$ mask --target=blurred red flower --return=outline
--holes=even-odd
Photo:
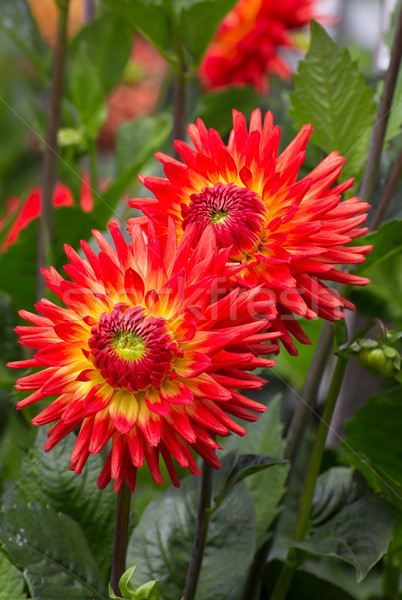
[[[200,77],[205,87],[210,90],[231,85],[252,85],[260,94],[269,91],[267,74],[272,73],[283,79],[289,78],[292,72],[286,61],[280,54],[280,48],[298,49],[298,44],[291,31],[307,26],[312,18],[317,18],[316,8],[317,0],[239,0],[232,11],[224,18],[202,61],[199,72]]]
[[[42,191],[40,186],[35,186],[24,203],[19,197],[10,197],[6,202],[6,213],[0,220],[0,233],[5,230],[14,218],[14,220],[0,247],[0,251],[4,252],[17,241],[22,230],[26,228],[29,224],[40,216],[41,211]],[[80,206],[83,212],[89,213],[94,209],[93,197],[89,177],[86,173],[82,173],[82,178],[80,196]],[[68,187],[61,182],[56,182],[52,201],[55,208],[74,205],[74,199]]]

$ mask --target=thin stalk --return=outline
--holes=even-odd
[[[179,28],[177,23],[174,0],[165,0],[165,4],[168,10],[170,17],[170,22],[171,26],[173,43],[177,61],[173,66],[174,74],[174,105],[173,109],[174,113],[173,128],[173,142],[176,140],[184,140],[186,123],[187,93],[187,67]],[[178,153],[174,151],[175,158],[179,158]]]
[[[325,321],[322,328],[315,352],[303,386],[301,393],[302,402],[300,402],[293,416],[289,429],[285,451],[285,457],[293,463],[297,454],[303,434],[305,430],[308,418],[311,411],[316,406],[316,400],[323,373],[329,358],[333,344],[334,336],[334,330],[332,326],[329,322]]]
[[[69,2],[65,3],[65,8],[59,10],[59,19],[57,37],[53,61],[51,86],[43,160],[41,213],[39,223],[37,265],[37,295],[38,299],[42,298],[45,288],[44,280],[41,274],[41,269],[46,265],[53,238],[53,232],[54,226],[52,197],[56,178],[57,155],[58,149],[57,136],[60,120],[65,62],[67,47],[67,27]]]
[[[320,469],[327,435],[344,375],[347,363],[347,359],[342,357],[338,357],[330,388],[316,437],[300,502],[299,509],[294,535],[294,539],[298,541],[303,540],[308,532],[310,515],[315,486]],[[271,596],[271,600],[284,600],[285,597],[295,571],[300,562],[297,558],[298,553],[295,549],[291,549],[282,568],[275,588]]]
[[[369,150],[368,158],[361,186],[360,195],[363,201],[370,203],[372,199],[381,157],[391,107],[397,81],[402,54],[402,6],[401,6],[390,58],[390,62],[379,104]]]
[[[399,588],[400,570],[398,566],[393,563],[393,556],[388,556],[384,562],[384,572],[382,590],[383,592],[384,600],[398,600],[399,596]]]
[[[111,578],[111,586],[115,594],[120,594],[119,583],[121,577],[125,571],[126,565],[126,557],[128,537],[128,531],[130,510],[131,498],[131,491],[125,482],[118,493],[115,526]]]
[[[184,70],[183,70],[175,76],[174,83],[174,111],[173,134],[173,140],[184,140],[186,131],[186,115],[187,93],[187,84]],[[175,151],[176,159],[178,156]]]
[[[400,178],[402,174],[402,149],[399,154],[396,162],[393,168],[388,182],[384,191],[370,227],[370,231],[375,231],[380,225],[385,215],[387,209],[392,198],[397,185]]]
[[[90,167],[91,179],[91,183],[92,193],[96,196],[98,192],[97,183],[97,163],[96,142],[92,141],[89,148]]]
[[[202,476],[198,509],[196,527],[196,531],[193,544],[192,552],[186,578],[183,594],[183,600],[193,600],[195,596],[197,586],[202,563],[207,536],[208,526],[210,517],[210,513],[212,489],[212,467],[204,461],[202,469]]]

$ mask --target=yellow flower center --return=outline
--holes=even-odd
[[[227,212],[223,210],[219,210],[212,214],[212,218],[211,219],[213,224],[218,224],[223,223],[228,215],[228,212]]]
[[[138,361],[144,354],[146,349],[146,345],[143,339],[138,335],[127,331],[123,331],[116,334],[112,342],[112,343],[117,354],[126,361]]]

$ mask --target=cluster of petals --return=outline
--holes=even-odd
[[[17,389],[31,393],[18,404],[19,408],[56,396],[32,421],[38,426],[54,423],[49,430],[45,451],[49,450],[79,427],[69,469],[80,474],[89,456],[107,447],[109,454],[98,481],[102,489],[113,477],[117,491],[125,481],[134,490],[137,470],[146,462],[156,483],[163,482],[158,460],[162,456],[174,485],[179,485],[172,458],[195,474],[199,474],[193,451],[217,469],[221,466],[215,452],[220,447],[215,438],[233,433],[244,435],[246,431],[232,416],[249,421],[256,420],[266,407],[246,397],[237,390],[258,390],[266,381],[248,371],[272,366],[274,361],[260,356],[276,351],[277,332],[266,332],[267,324],[260,316],[261,304],[270,317],[275,315],[275,307],[258,286],[241,293],[238,288],[223,296],[219,289],[227,275],[228,250],[218,248],[212,231],[206,231],[194,245],[196,226],[189,226],[178,245],[172,220],[162,246],[151,224],[146,231],[134,226],[130,243],[126,242],[117,225],[109,225],[115,248],[98,232],[93,232],[100,249],[98,254],[85,242],[81,244],[85,259],[68,246],[64,247],[69,263],[63,268],[70,279],[66,279],[53,268],[43,270],[47,285],[65,305],[61,307],[44,298],[36,304],[37,314],[22,310],[19,315],[30,324],[16,327],[22,345],[37,350],[32,359],[10,363],[11,368],[32,368],[34,372],[17,380]]]
[[[292,31],[308,25],[311,19],[317,16],[315,9],[316,0],[239,0],[233,9],[223,20],[201,63],[199,75],[208,90],[235,85],[251,85],[259,92],[267,92],[268,86],[267,74],[272,73],[283,79],[289,79],[292,73],[291,69],[280,53],[280,48],[297,49],[298,45]]]
[[[343,308],[354,310],[354,305],[324,281],[364,286],[369,280],[336,268],[340,265],[351,265],[363,262],[371,246],[349,245],[354,239],[366,233],[368,229],[359,227],[366,221],[368,205],[356,197],[342,200],[341,195],[353,185],[353,178],[337,184],[345,159],[337,152],[332,152],[315,168],[303,177],[297,177],[304,161],[307,143],[312,133],[312,125],[305,125],[285,149],[279,153],[280,129],[274,125],[272,113],[267,113],[262,123],[261,112],[257,109],[252,113],[249,128],[243,115],[234,110],[233,125],[227,146],[215,130],[206,128],[202,120],[189,126],[188,133],[194,148],[182,141],[175,141],[175,148],[184,162],[159,153],[155,156],[163,164],[166,177],[140,177],[141,182],[154,194],[153,198],[132,199],[128,204],[143,211],[146,216],[130,220],[128,227],[151,220],[161,240],[166,239],[169,219],[173,218],[179,239],[190,225],[196,228],[196,240],[205,230],[213,230],[220,247],[231,247],[229,264],[240,266],[240,270],[230,275],[233,285],[249,289],[262,284],[275,302],[278,313],[272,327],[282,332],[282,341],[290,353],[297,354],[293,336],[303,343],[310,343],[297,320],[301,317],[311,319],[318,316],[331,321],[337,320],[344,316]]]
[[[4,215],[0,220],[0,233],[7,232],[0,246],[0,251],[4,252],[17,241],[21,231],[28,227],[30,223],[39,217],[41,211],[42,195],[42,190],[40,186],[36,186],[30,192],[24,203],[19,197],[10,197],[6,203],[6,211]],[[59,180],[55,186],[52,199],[52,203],[55,208],[73,206],[75,203],[73,196],[69,188]],[[92,211],[94,206],[92,192],[89,182],[89,178],[87,174],[83,172],[80,193],[80,207],[82,211],[88,213]]]

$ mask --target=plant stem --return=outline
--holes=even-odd
[[[397,565],[393,564],[393,559],[392,554],[391,556],[387,556],[384,562],[383,590],[383,595],[385,600],[398,600],[399,596],[399,588],[400,570]]]
[[[37,295],[38,299],[42,298],[45,288],[45,283],[41,273],[42,267],[46,266],[49,252],[53,239],[53,208],[52,199],[56,176],[57,152],[58,152],[57,137],[60,119],[63,88],[64,71],[67,45],[67,27],[69,2],[67,1],[64,8],[59,10],[59,19],[57,37],[53,60],[52,75],[45,144],[43,159],[42,190],[41,213],[39,223],[37,265]]]
[[[186,80],[184,71],[184,67],[175,77],[174,82],[174,111],[173,134],[173,140],[184,140],[185,136],[186,116],[187,88]],[[176,159],[179,155],[175,152]]]
[[[297,454],[310,412],[315,406],[317,396],[323,373],[329,358],[333,343],[334,337],[334,330],[332,326],[329,322],[325,321],[323,325],[314,355],[312,360],[300,395],[302,400],[299,404],[293,416],[289,429],[284,456],[293,463]]]
[[[312,503],[316,481],[319,473],[327,435],[347,364],[347,359],[342,357],[338,357],[330,388],[316,437],[300,502],[299,509],[294,535],[295,540],[300,541],[304,539],[309,529],[309,520]],[[289,553],[280,573],[276,586],[271,596],[271,600],[283,600],[290,585],[294,573],[300,561],[296,559],[298,552],[294,549],[290,549]]]
[[[402,5],[401,7],[391,52],[390,62],[379,104],[373,133],[370,144],[368,158],[361,186],[360,195],[363,201],[370,203],[372,199],[385,137],[387,125],[398,76],[402,53]]]
[[[172,66],[174,75],[174,79],[173,134],[173,142],[176,140],[184,140],[185,136],[187,99],[187,79],[186,81],[187,68],[185,56],[175,10],[174,0],[164,0],[170,17],[170,22],[172,34],[172,38],[176,56],[176,61]],[[174,151],[175,158],[179,158],[178,152]]]
[[[96,196],[98,192],[97,183],[97,162],[96,145],[96,141],[91,141],[89,149],[90,166],[91,178],[91,182],[92,194]]]
[[[204,461],[202,469],[202,476],[195,534],[192,551],[183,594],[183,600],[193,600],[195,596],[197,586],[204,552],[210,515],[209,510],[211,505],[212,485],[212,467]]]
[[[111,577],[111,586],[115,594],[120,594],[119,581],[125,570],[126,566],[126,557],[128,537],[128,531],[130,510],[131,498],[131,491],[125,481],[118,493],[114,538],[114,542]]]
[[[396,162],[393,168],[388,182],[385,189],[375,214],[370,227],[370,231],[375,231],[380,225],[385,215],[386,211],[393,196],[394,192],[402,173],[402,149],[399,154]]]

